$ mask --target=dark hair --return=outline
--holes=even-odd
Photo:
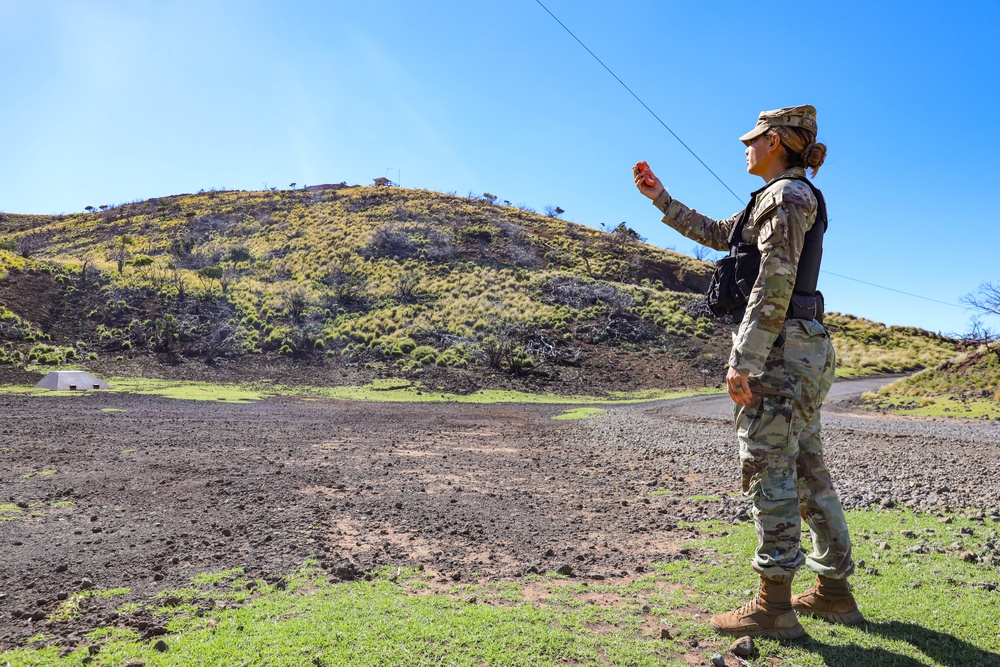
[[[764,135],[768,137],[777,134],[781,140],[781,144],[785,151],[787,167],[801,167],[811,169],[813,178],[825,160],[827,149],[826,145],[815,141],[815,133],[800,127],[786,126],[769,129]]]

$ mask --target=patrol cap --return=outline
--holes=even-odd
[[[768,111],[762,111],[759,115],[757,123],[754,129],[740,137],[740,141],[747,145],[770,129],[782,126],[801,127],[817,134],[816,109],[811,105],[800,105]]]

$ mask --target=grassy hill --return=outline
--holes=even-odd
[[[938,365],[898,381],[874,394],[865,394],[866,404],[871,407],[900,413],[932,417],[945,416],[1000,420],[1000,350],[995,344],[967,351]]]
[[[956,341],[943,335],[912,327],[889,326],[863,318],[831,312],[825,319],[825,324],[834,338],[838,360],[838,377],[847,377],[910,372],[937,365],[956,356],[959,351]]]
[[[350,187],[342,185],[287,191],[216,191],[166,197],[57,216],[3,214],[0,229],[0,366],[37,368],[72,363],[108,373],[283,378],[305,382],[351,382],[380,377],[416,377],[452,389],[545,385],[547,391],[595,393],[663,387],[698,386],[721,383],[729,345],[729,327],[709,316],[700,299],[713,267],[686,255],[648,245],[624,223],[606,232],[497,202],[491,194],[478,198],[388,187]],[[847,316],[830,319],[845,375],[902,371],[933,365],[955,352],[952,341],[918,330],[884,326]]]

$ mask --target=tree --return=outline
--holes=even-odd
[[[985,315],[1000,316],[1000,283],[985,282],[981,284],[977,292],[966,295],[961,298],[961,301],[971,308]]]
[[[213,281],[216,280],[221,280],[223,277],[223,269],[219,266],[216,265],[212,266],[206,266],[201,268],[196,271],[196,274],[199,278],[206,289],[210,289]]]
[[[547,217],[557,218],[565,212],[562,208],[557,206],[555,207],[549,206],[544,207],[544,212]]]
[[[365,300],[365,291],[368,280],[351,259],[350,253],[342,253],[332,264],[328,271],[318,277],[317,282],[328,289],[335,303],[342,306],[362,304]]]
[[[968,294],[962,297],[961,301],[981,315],[990,316],[1000,316],[1000,283],[984,282],[975,293]],[[992,344],[1000,340],[1000,333],[989,328],[981,323],[978,318],[974,318],[972,322],[970,332],[962,337],[963,341],[976,345],[986,345],[988,349],[992,349]]]
[[[154,261],[153,257],[146,255],[137,255],[126,261],[126,264],[136,269],[141,276],[146,277],[148,272],[149,267],[153,265]]]
[[[108,260],[116,262],[118,273],[122,275],[124,264],[131,258],[131,251],[128,249],[134,244],[134,240],[131,236],[123,235],[116,238],[112,247],[107,256]]]
[[[176,316],[168,312],[154,322],[154,350],[162,352],[170,352],[173,343],[179,339],[181,331],[181,324]]]
[[[252,260],[253,256],[250,250],[241,244],[238,244],[231,247],[226,254],[226,259],[233,263],[246,262]]]
[[[703,261],[713,261],[714,251],[706,246],[698,244],[692,249],[692,255],[697,259]]]
[[[301,324],[303,316],[306,310],[312,306],[314,302],[313,294],[303,285],[299,284],[295,284],[284,288],[279,295],[281,307],[292,322],[297,325]]]
[[[25,258],[29,258],[43,248],[49,241],[51,237],[51,233],[44,231],[36,230],[18,238],[15,243],[18,254]]]

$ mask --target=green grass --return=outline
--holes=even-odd
[[[31,519],[45,516],[47,511],[71,507],[76,504],[72,501],[56,501],[48,504],[42,503],[34,503],[26,508],[19,507],[18,505],[11,503],[0,503],[0,523],[8,521]]]
[[[429,574],[388,568],[366,583],[334,584],[310,561],[291,577],[285,590],[261,581],[250,582],[241,570],[202,573],[187,588],[165,592],[147,603],[126,602],[119,611],[134,613],[144,608],[170,630],[167,653],[159,653],[129,629],[102,626],[87,641],[102,645],[96,664],[116,665],[137,657],[150,666],[185,665],[406,665],[703,665],[714,652],[725,652],[732,639],[714,636],[708,625],[709,616],[742,604],[757,584],[748,564],[755,540],[750,524],[730,525],[717,522],[696,524],[703,536],[686,544],[693,552],[692,558],[654,564],[650,573],[626,582],[591,582],[541,575],[514,582],[467,583],[436,589]],[[856,511],[848,513],[859,571],[851,582],[867,622],[857,627],[837,626],[813,619],[802,619],[808,636],[796,641],[759,640],[751,665],[786,666],[859,665],[912,667],[917,666],[1000,665],[1000,594],[978,584],[998,581],[995,567],[961,560],[958,554],[997,539],[998,524],[986,524],[955,514],[944,524],[938,516],[899,511]],[[60,658],[58,647],[45,645],[57,626],[44,626],[28,646],[0,654],[0,665],[43,666],[79,665],[86,646]],[[805,573],[795,581],[796,592],[811,584]],[[669,628],[671,639],[658,640],[659,628]],[[176,597],[173,606],[162,606],[168,596]]]
[[[802,619],[808,636],[797,642],[757,641],[760,662],[782,665],[939,665],[943,666],[1000,664],[1000,627],[996,623],[1000,610],[1000,592],[976,587],[981,581],[997,582],[997,570],[991,566],[961,561],[959,553],[996,536],[997,524],[985,525],[954,515],[951,524],[942,524],[937,516],[907,512],[856,511],[848,513],[858,571],[851,581],[866,622],[858,627],[837,626],[812,619]],[[757,583],[748,565],[756,542],[750,525],[731,526],[708,526],[715,535],[689,544],[720,565],[684,560],[656,566],[659,575],[683,582],[697,591],[663,603],[659,609],[665,612],[695,604],[708,616],[740,605]],[[679,630],[686,635],[700,636],[705,618],[682,618]],[[795,582],[796,593],[812,584],[805,572]],[[922,543],[928,553],[912,553],[907,549]],[[875,568],[877,574],[867,574],[867,568]],[[962,529],[972,530],[972,535],[962,534]],[[878,547],[883,541],[889,549]]]
[[[937,365],[957,355],[956,341],[938,334],[911,327],[890,326],[855,316],[829,312],[824,323],[831,333],[837,355],[837,377],[846,378],[883,374],[909,372]]]
[[[50,469],[46,469],[44,470],[31,472],[22,474],[21,477],[27,479],[34,477],[48,477],[56,474],[56,470]]]
[[[986,398],[968,398],[952,394],[942,394],[914,397],[905,395],[876,393],[869,393],[863,395],[866,404],[872,407],[888,410],[901,415],[929,417],[944,417],[981,419],[985,418],[994,419],[1000,418],[1000,402]]]
[[[92,598],[109,598],[127,595],[131,589],[124,587],[103,590],[95,589],[84,590],[74,593],[61,603],[56,611],[50,618],[55,621],[68,620],[76,618],[82,613],[82,607],[87,599]]]
[[[553,417],[554,420],[567,420],[584,419],[598,417],[607,414],[607,410],[599,408],[587,407],[573,408]]]
[[[112,378],[109,382],[113,387],[112,392],[159,396],[181,400],[243,402],[251,402],[260,400],[273,392],[251,387],[250,385],[222,384],[187,381],[177,381],[143,378]]]
[[[1000,352],[993,349],[981,348],[953,358],[935,367],[897,381],[881,389],[876,393],[868,393],[863,396],[867,405],[875,408],[890,410],[900,414],[934,417],[1000,418]]]
[[[293,396],[306,400],[319,398],[373,402],[442,402],[492,404],[497,403],[581,404],[608,404],[621,405],[719,392],[715,389],[705,389],[674,391],[666,390],[647,390],[636,392],[616,392],[606,397],[581,395],[569,396],[498,390],[483,390],[465,395],[426,390],[420,383],[399,379],[378,380],[363,386],[316,387],[251,384],[219,384],[202,382],[136,378],[111,378],[113,389],[96,392],[59,392],[22,386],[0,386],[0,393],[28,394],[41,397],[66,396],[98,396],[105,393],[124,393],[159,396],[180,400],[222,401],[234,403],[243,403],[261,400],[269,396]],[[117,411],[112,408],[101,408],[106,412]]]

